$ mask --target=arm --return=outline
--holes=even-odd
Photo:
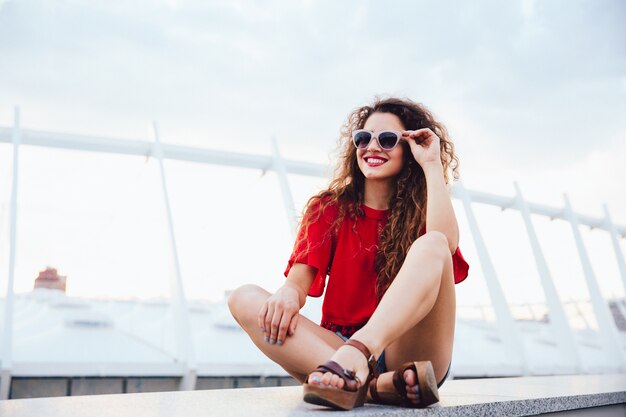
[[[267,299],[259,312],[258,321],[259,326],[265,334],[266,341],[276,341],[278,345],[282,345],[287,336],[295,334],[299,315],[299,311],[304,305],[306,301],[306,297],[317,272],[316,268],[304,264],[294,263],[284,284],[272,295]]]
[[[443,233],[447,238],[451,253],[455,252],[458,245],[459,237],[458,225],[452,204],[444,178],[443,173],[443,167],[440,161],[435,161],[422,166],[425,174],[427,186],[427,203],[426,230],[431,231],[435,230]]]
[[[440,138],[431,130],[427,128],[403,132],[403,136],[408,142],[415,159],[424,171],[427,187],[427,198],[426,231],[438,231],[446,235],[451,253],[455,252],[458,246],[459,236],[458,226],[443,174],[443,167],[440,154]]]
[[[298,292],[299,310],[305,305],[307,295],[317,273],[317,269],[308,265],[299,263],[295,263],[290,270],[283,287],[287,287],[295,289]]]

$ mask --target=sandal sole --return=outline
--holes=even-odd
[[[363,386],[356,391],[347,391],[340,389],[320,387],[320,386],[309,384],[304,384],[303,388],[304,392],[303,400],[308,403],[314,404],[341,410],[350,410],[357,407],[363,406],[367,392],[367,384]]]
[[[377,392],[377,399],[371,401],[377,404],[397,406],[411,408],[424,408],[439,401],[439,393],[434,370],[430,361],[417,361],[403,364],[394,374],[394,382],[395,390],[392,392]],[[405,384],[403,375],[405,371],[410,369],[415,371],[418,382],[419,392],[419,403],[415,403],[408,398],[404,389],[400,390],[395,384]],[[403,382],[395,382],[396,378]]]
[[[414,362],[418,380],[418,384],[420,392],[420,407],[426,407],[439,401],[439,395],[437,383],[431,361]]]

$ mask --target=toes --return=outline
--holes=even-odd
[[[404,372],[404,377],[406,384],[407,398],[412,401],[416,403],[419,401],[418,394],[417,395],[418,390],[416,374],[413,370],[409,369]]]
[[[331,385],[330,384],[332,378],[332,374],[328,372],[325,372],[321,378],[321,384],[327,385]]]
[[[312,384],[317,385],[321,384],[322,379],[322,374],[319,372],[315,372],[309,375],[308,382]]]
[[[412,386],[417,385],[416,376],[415,372],[411,369],[409,369],[404,372],[404,377],[405,381],[408,386]]]
[[[344,385],[344,380],[338,376],[328,372],[323,374],[319,372],[313,372],[309,377],[309,383],[316,385],[327,386],[335,388],[342,389]]]
[[[309,383],[316,385],[328,386],[332,384],[336,386],[336,380],[333,384],[334,379],[332,378],[337,376],[332,374],[327,372],[328,373],[313,372],[309,377]]]
[[[407,392],[406,396],[409,400],[415,404],[417,404],[420,400],[419,394],[417,392],[419,387],[415,386],[407,386]]]
[[[343,381],[340,377],[336,375],[332,375],[330,384],[335,388],[341,389],[343,386]]]

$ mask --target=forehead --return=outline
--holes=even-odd
[[[399,117],[391,113],[381,113],[377,112],[370,115],[366,121],[363,128],[367,130],[373,131],[388,130],[404,130],[404,127]]]

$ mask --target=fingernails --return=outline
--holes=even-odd
[[[321,382],[321,378],[318,376],[312,376],[311,379],[312,381],[317,382]]]
[[[272,345],[274,345],[276,342],[276,340],[274,339],[270,339],[269,343]]]
[[[264,340],[266,341],[264,342],[269,342],[269,337],[267,336],[265,336]]]
[[[282,346],[283,345],[283,341],[282,340],[278,340],[277,344],[279,345],[277,346]]]

